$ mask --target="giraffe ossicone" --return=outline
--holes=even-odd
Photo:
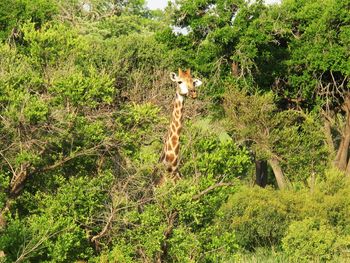
[[[170,125],[164,146],[162,155],[161,160],[165,165],[167,170],[170,174],[172,179],[176,180],[180,178],[178,170],[179,161],[180,141],[180,135],[182,127],[182,118],[183,114],[184,98],[188,96],[194,99],[197,97],[196,87],[200,86],[203,83],[198,79],[193,79],[191,75],[190,69],[183,71],[179,67],[178,74],[174,73],[175,72],[170,73],[170,79],[177,84],[176,87],[176,93],[173,105],[174,106],[172,115]]]

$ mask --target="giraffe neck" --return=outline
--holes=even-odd
[[[184,99],[184,97],[177,92],[174,102],[174,106],[170,125],[167,139],[165,144],[164,151],[164,157],[163,161],[165,164],[168,171],[169,172],[177,176],[178,171],[179,153],[180,142],[179,140],[182,127],[182,118],[183,112],[182,114]]]

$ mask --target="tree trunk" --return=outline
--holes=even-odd
[[[5,211],[3,210],[1,211],[0,212],[0,230],[4,229],[6,226],[6,222],[7,224],[5,216]]]
[[[337,152],[337,153],[333,162],[335,167],[339,168],[339,163],[340,157],[342,153],[344,142],[343,138],[342,138],[339,145]]]
[[[256,160],[255,163],[256,173],[256,177],[255,182],[258,186],[263,187],[265,187],[267,183],[267,175],[268,177],[267,161],[265,160]]]
[[[268,160],[268,162],[272,169],[274,173],[279,189],[285,189],[287,186],[287,184],[281,167],[279,162],[276,158],[272,158]]]
[[[342,108],[346,115],[345,118],[345,122],[344,127],[342,130],[342,137],[337,153],[334,163],[335,166],[342,171],[346,171],[347,170],[348,162],[348,154],[350,142],[350,97],[347,97],[343,105],[342,104]]]
[[[231,67],[231,72],[234,77],[238,77],[240,73],[239,67],[237,62],[232,62]]]
[[[349,160],[346,168],[346,171],[345,172],[347,177],[350,177],[350,162]]]
[[[345,171],[347,166],[348,158],[348,152],[350,141],[350,134],[347,130],[346,132],[347,134],[342,138],[342,142],[339,149],[340,155],[339,153],[339,158],[337,161],[337,166],[340,170]]]
[[[5,206],[1,211],[0,209],[0,230],[5,228],[7,224],[6,217],[6,213],[9,211],[10,207],[10,202],[11,204],[10,200],[7,200]],[[1,263],[1,259],[0,261]]]
[[[327,144],[330,151],[333,157],[333,154],[335,154],[335,148],[333,140],[331,128],[331,124],[329,120],[325,119],[324,122],[324,133]]]

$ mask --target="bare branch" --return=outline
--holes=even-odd
[[[228,186],[232,186],[235,184],[231,183],[228,183],[220,182],[218,183],[217,183],[213,185],[212,185],[206,189],[202,191],[196,195],[195,194],[192,198],[193,202],[195,200],[201,199],[200,198],[208,193],[213,190],[220,187]]]
[[[0,154],[3,158],[10,168],[13,175],[14,177],[16,174],[16,172],[11,164],[8,159],[4,156],[2,152],[0,150]]]
[[[71,160],[80,156],[94,155],[97,153],[93,152],[100,147],[101,147],[101,145],[97,145],[93,147],[76,153],[70,156],[68,156],[51,165],[45,167],[39,170],[42,172],[48,171],[56,168]]]
[[[96,235],[91,238],[91,241],[95,243],[96,247],[98,244],[98,239],[99,239],[105,235],[110,227],[112,223],[114,216],[115,212],[113,206],[111,206],[110,209],[110,214],[107,220],[106,224],[100,233]]]
[[[42,236],[37,242],[33,244],[32,241],[34,240],[32,240],[25,246],[23,248],[21,253],[16,260],[15,263],[19,263],[30,257],[30,254],[34,252],[35,250],[39,249],[42,244],[47,240],[63,231],[64,230],[61,230],[54,233],[50,234],[49,235],[49,231],[46,231]]]

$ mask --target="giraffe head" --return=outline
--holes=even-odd
[[[190,68],[185,71],[183,71],[179,68],[178,72],[178,76],[175,72],[170,73],[170,76],[171,80],[177,83],[177,92],[181,95],[185,96],[189,95],[192,99],[197,97],[196,88],[197,87],[201,85],[203,83],[198,79],[193,79],[191,75]]]

